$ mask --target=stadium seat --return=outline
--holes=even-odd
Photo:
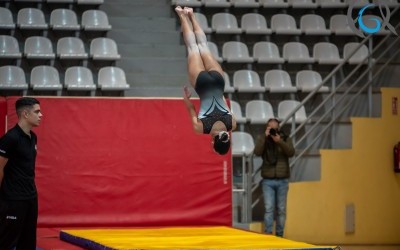
[[[229,76],[225,71],[224,74],[224,83],[225,81],[224,93],[234,93],[235,91],[234,86],[233,88],[229,77]]]
[[[199,0],[177,0],[173,3],[178,6],[195,7],[200,7],[202,6],[202,2]]]
[[[204,6],[206,7],[210,7],[225,8],[229,8],[231,4],[229,4],[231,3],[227,1],[229,0],[203,0]]]
[[[77,4],[80,5],[100,5],[104,3],[104,0],[77,0]]]
[[[296,42],[289,42],[284,45],[283,50],[283,58],[290,63],[313,63],[314,59],[310,57],[310,54],[306,45],[302,43]]]
[[[289,6],[288,2],[284,0],[259,0],[260,5],[264,7],[265,8],[288,8]]]
[[[57,56],[61,59],[87,59],[88,55],[85,51],[84,43],[83,42],[80,38],[74,37],[66,37],[59,39],[57,43]]]
[[[32,8],[24,8],[20,10],[19,9],[17,16],[17,24],[20,29],[43,30],[48,29],[48,25],[45,20],[44,14],[43,13],[40,9]]]
[[[297,88],[292,85],[292,83],[291,79],[289,75],[286,71],[282,70],[270,70],[265,73],[264,78],[264,85],[267,90],[271,93],[295,93],[297,92]]]
[[[104,11],[98,10],[87,10],[83,12],[82,16],[82,20],[81,24],[83,29],[86,31],[107,31],[111,30],[112,26],[109,23],[108,17],[106,13]]]
[[[54,59],[55,57],[55,53],[54,53],[52,44],[49,38],[44,37],[40,36],[31,36],[33,37],[29,37],[25,40],[25,44],[24,53],[27,59]]]
[[[368,50],[367,46],[364,44],[358,49],[356,53],[352,55],[348,62],[350,64],[357,64],[362,63],[365,58],[367,58],[369,53]],[[348,57],[359,45],[359,43],[351,42],[344,45],[344,59]],[[367,60],[363,63],[366,64],[368,63],[368,60]]]
[[[344,61],[340,58],[339,51],[336,45],[332,43],[322,42],[321,42],[314,45],[313,53],[315,61],[320,64],[339,64]]]
[[[254,141],[252,137],[249,133],[236,131],[232,133],[232,155],[235,156],[249,156],[253,153],[255,145],[254,146]]]
[[[65,73],[65,79],[64,83],[68,91],[69,90],[85,90],[89,91],[94,90],[96,89],[96,85],[94,84],[93,77],[92,73],[88,68],[80,66],[75,66],[67,69]]]
[[[59,74],[56,68],[49,66],[44,65],[42,66],[37,66],[32,69],[30,79],[30,83],[33,90],[61,90],[62,88],[62,84],[60,83],[60,79]]]
[[[235,89],[242,93],[264,93],[267,89],[261,85],[260,77],[259,76],[257,72],[250,70],[237,70],[239,71],[235,71],[233,79],[233,85]]]
[[[249,56],[249,52],[246,44],[239,42],[231,41],[229,42],[224,43],[223,48],[222,55],[224,60],[229,63],[251,63],[255,60],[253,58]]]
[[[209,49],[217,61],[221,63],[222,61],[223,63],[223,58],[221,57],[220,56],[218,48],[216,44],[212,42],[207,42],[208,46]]]
[[[312,0],[288,0],[289,5],[294,8],[298,8],[311,9],[317,8],[317,4]]]
[[[342,0],[316,0],[317,4],[322,8],[344,8],[348,6],[349,5]]]
[[[212,31],[212,30],[208,23],[206,16],[204,14],[197,12],[194,13],[194,14],[200,26],[206,34],[211,33]]]
[[[284,59],[280,56],[279,51],[277,45],[271,42],[270,42],[260,41],[262,42],[258,42],[254,45],[253,50],[254,60],[258,62],[259,63],[263,63],[280,64],[284,63]]]
[[[98,38],[93,39],[90,45],[90,57],[92,57],[94,61],[95,60],[116,60],[120,59],[121,56],[119,55],[117,45],[113,39],[102,37],[100,37]]]
[[[231,4],[236,8],[257,8],[261,5],[255,0],[231,0]]]
[[[121,68],[117,67],[104,67],[99,70],[98,77],[98,84],[101,89],[101,90],[106,91],[113,90],[117,90],[119,91],[129,89],[129,85],[127,83],[125,73]]]
[[[238,23],[236,17],[233,15],[229,13],[217,13],[212,16],[212,29],[218,34],[240,34],[242,33],[242,29],[238,27]]]
[[[311,92],[315,90],[318,85],[322,82],[322,78],[320,74],[318,72],[310,70],[302,70],[297,73],[296,78],[296,85],[299,91],[304,92]],[[319,88],[318,92],[329,92],[329,88],[326,86],[321,86],[323,87]]]
[[[247,34],[264,34],[262,35],[271,34],[272,30],[267,27],[267,23],[265,18],[263,15],[256,13],[247,13],[242,16],[241,21],[241,27],[243,31]]]
[[[80,30],[80,26],[78,22],[77,16],[75,12],[69,9],[56,9],[51,12],[50,21],[50,27],[54,30]]]
[[[281,101],[278,106],[278,117],[280,120],[284,120],[289,114],[291,112],[300,104],[300,102],[292,100],[283,100],[285,101]],[[307,117],[304,106],[302,106],[295,114],[295,123],[300,123],[304,122],[307,118]],[[292,118],[291,117],[288,121],[288,123],[291,123],[292,122]]]
[[[230,107],[233,114],[237,123],[240,124],[245,124],[247,121],[246,117],[243,116],[241,109],[240,104],[235,101],[230,101]]]
[[[12,14],[10,10],[6,8],[0,7],[0,29],[4,29],[9,30],[15,29],[15,23],[14,23]]]
[[[6,35],[0,35],[0,58],[18,59],[22,57],[22,56],[17,39],[15,37]]]
[[[330,29],[333,34],[338,35],[355,35],[355,34],[351,29],[347,22],[347,16],[343,14],[339,14],[331,16],[330,21]]]
[[[274,114],[272,106],[269,102],[261,100],[253,100],[246,103],[246,110],[245,115],[246,113],[246,117],[250,122],[252,124],[266,124],[269,119],[275,117]]]
[[[330,35],[331,31],[328,29],[326,27],[325,21],[321,16],[313,14],[309,14],[302,16],[300,22],[301,31],[307,35]]]
[[[299,35],[301,34],[301,30],[297,28],[296,23],[294,17],[287,14],[276,14],[272,16],[271,23],[271,27],[273,31],[277,34],[288,35]]]
[[[22,68],[12,65],[6,65],[8,66],[4,66],[0,67],[0,90],[27,90],[28,88],[28,83],[27,85],[25,74]]]

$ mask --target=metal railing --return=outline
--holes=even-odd
[[[291,162],[290,165],[293,167],[297,160],[303,156],[310,148],[337,120],[355,101],[358,96],[368,87],[368,97],[369,101],[368,110],[370,117],[372,113],[372,83],[397,55],[399,50],[392,54],[388,60],[380,68],[376,73],[373,73],[376,63],[382,59],[399,41],[400,37],[397,37],[391,44],[387,45],[386,42],[392,36],[389,33],[378,45],[373,48],[372,41],[373,38],[371,34],[363,40],[344,60],[344,61],[335,67],[312,92],[303,99],[297,107],[293,109],[281,123],[281,126],[285,125],[291,118],[291,132],[290,137],[293,138],[294,144],[295,147],[305,140],[322,122],[328,115],[331,115],[331,120],[313,139],[305,148],[301,150]],[[330,94],[307,116],[307,118],[296,127],[295,116],[296,112],[301,108],[318,93],[318,90],[336,75],[356,52],[368,41],[369,55],[360,63],[337,85],[333,81],[333,87]],[[351,79],[351,78],[361,67],[365,66],[365,63],[368,63],[368,67],[351,85],[347,87],[345,91],[340,98],[334,100],[332,104],[313,124],[299,139],[295,137],[305,125],[310,124],[310,120],[323,108],[325,104],[335,96],[340,88]],[[368,73],[368,81],[354,94],[350,100],[342,109],[337,112],[337,107],[339,103],[345,100],[349,93]],[[373,56],[383,45],[387,46],[381,54],[377,57],[373,58]],[[400,8],[399,6],[391,13],[395,14]],[[400,27],[400,23],[395,26],[397,31]]]
[[[386,60],[384,64],[380,64],[379,70],[374,73],[373,70],[381,59],[396,46],[400,47],[400,37],[396,37],[389,45],[385,42],[390,38],[394,38],[391,34],[387,34],[373,49],[373,35],[368,35],[353,51],[323,79],[321,83],[300,102],[298,106],[294,108],[280,124],[282,126],[286,124],[291,120],[291,131],[290,136],[293,140],[294,148],[304,141],[321,124],[328,115],[330,115],[330,120],[318,134],[311,141],[307,141],[306,147],[300,150],[290,162],[290,167],[293,167],[298,160],[318,141],[327,130],[332,128],[340,116],[352,105],[356,102],[356,98],[366,90],[368,95],[368,114],[372,117],[372,85],[374,81],[382,72],[396,57],[399,53],[400,49],[398,49]],[[330,92],[318,106],[296,127],[295,113],[316,96],[320,88],[330,81],[333,83]],[[368,42],[369,55],[360,63],[336,86],[336,74],[340,72],[354,54]],[[337,100],[336,95],[341,87],[350,80],[353,75],[362,67],[367,65],[367,69],[347,88]],[[345,99],[354,88],[367,75],[369,80],[361,86],[355,94],[352,94],[350,99],[340,110],[338,104],[347,99]],[[330,99],[333,104],[320,116],[318,117],[316,121],[310,122]],[[312,124],[301,137],[296,138],[296,135],[308,124]],[[374,58],[373,55],[384,46],[386,46],[379,56]],[[260,196],[251,203],[253,209],[260,200]],[[259,183],[253,183],[252,188],[252,193],[258,188]],[[400,7],[396,7],[392,13],[392,16],[398,12]],[[400,27],[400,23],[398,23],[395,28],[398,31]],[[253,173],[253,178],[258,174],[259,170]],[[332,142],[335,136],[332,133]]]

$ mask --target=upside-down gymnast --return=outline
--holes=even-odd
[[[198,134],[211,134],[214,151],[222,155],[228,153],[230,146],[230,138],[229,131],[236,129],[236,122],[223,96],[224,86],[223,70],[212,54],[208,47],[207,42],[206,35],[197,21],[192,8],[176,6],[175,10],[180,19],[183,36],[188,53],[188,67],[189,81],[192,86],[200,98],[200,110],[198,115],[193,104],[190,100],[191,93],[187,86],[184,87],[184,93],[183,98],[192,121],[194,131]]]

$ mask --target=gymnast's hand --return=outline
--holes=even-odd
[[[188,87],[189,86],[185,86],[183,87],[184,95],[185,100],[186,99],[190,99],[192,94]]]

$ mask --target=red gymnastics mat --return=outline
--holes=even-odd
[[[87,98],[62,98],[38,97],[43,115],[42,124],[34,130],[38,136],[36,171],[36,179],[39,201],[38,228],[103,227],[132,227],[217,225],[232,226],[231,162],[231,153],[223,156],[215,154],[212,149],[210,135],[195,135],[184,102],[180,99]],[[7,98],[8,129],[13,127],[17,120],[14,107],[17,97]]]

